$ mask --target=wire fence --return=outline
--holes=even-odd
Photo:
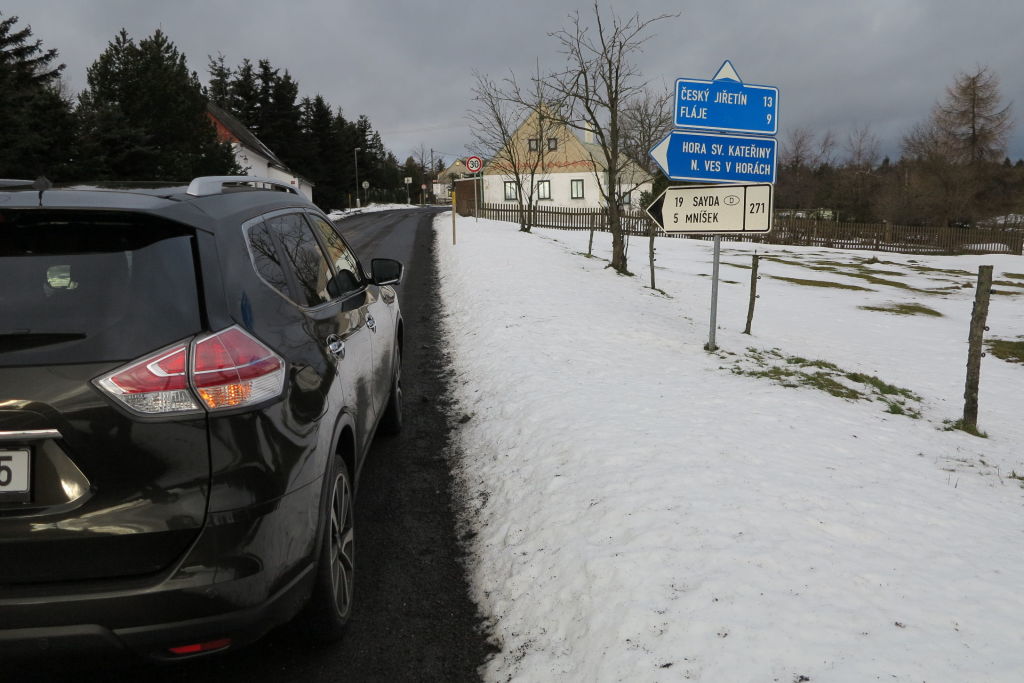
[[[775,215],[772,232],[743,234],[721,233],[724,240],[786,245],[811,246],[912,254],[944,254],[948,255],[998,253],[1021,255],[1024,250],[1024,229],[1020,226],[981,228],[939,227],[837,222]],[[606,208],[580,208],[537,206],[532,209],[532,226],[567,230],[608,231],[608,214]],[[478,217],[520,223],[524,211],[530,211],[529,207],[521,208],[512,202],[499,204],[483,203],[479,205]],[[625,235],[649,236],[653,223],[646,212],[625,208],[622,212],[622,224]],[[460,200],[458,210],[461,215],[476,215],[476,205],[463,207]],[[714,235],[660,235],[659,236],[699,239],[712,239]]]

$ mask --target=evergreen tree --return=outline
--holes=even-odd
[[[250,60],[246,58],[235,71],[229,86],[228,111],[241,121],[248,128],[256,134],[259,122],[259,86],[255,71]]]
[[[54,63],[59,53],[54,49],[43,50],[41,40],[33,40],[31,27],[17,28],[18,17],[13,16],[0,20],[0,177],[34,177],[42,174],[52,179],[63,179],[68,175],[74,132],[71,104],[61,93],[60,75],[65,65]]]
[[[210,80],[205,92],[207,99],[226,111],[231,111],[231,97],[230,88],[233,70],[225,65],[225,56],[219,53],[216,58],[208,57],[208,70],[210,74]]]
[[[230,146],[217,141],[215,130],[206,112],[206,101],[195,73],[188,71],[185,58],[161,30],[136,44],[123,29],[87,71],[88,88],[81,96],[79,109],[82,128],[82,161],[97,179],[182,180],[198,175],[230,173],[237,170]]]

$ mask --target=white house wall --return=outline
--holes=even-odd
[[[302,179],[290,174],[271,164],[269,159],[258,152],[236,142],[233,147],[236,160],[238,164],[244,171],[247,176],[264,177],[286,182],[298,188],[307,198],[312,199],[312,185]]]
[[[537,174],[534,179],[535,183],[545,180],[550,181],[551,192],[549,200],[539,200],[540,205],[575,208],[598,208],[604,204],[597,178],[593,172],[582,172],[578,173],[565,173]],[[504,189],[506,180],[512,182],[513,178],[495,174],[484,176],[484,203],[506,203]],[[632,192],[630,199],[633,206],[639,208],[639,197],[641,192],[650,192],[652,188],[651,183],[643,183]],[[584,194],[582,199],[571,199],[571,180],[583,180]],[[622,186],[623,191],[631,188]],[[524,182],[528,182],[528,177],[524,177]],[[535,189],[534,197],[538,196]]]

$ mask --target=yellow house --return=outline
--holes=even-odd
[[[564,207],[602,207],[605,203],[601,188],[608,186],[605,159],[601,146],[593,142],[593,133],[587,132],[582,141],[569,126],[533,112],[512,135],[512,154],[505,150],[500,151],[484,166],[483,193],[485,203],[517,202],[517,189],[514,166],[518,166],[524,189],[523,201],[528,201],[529,187],[533,188],[532,199],[540,205]],[[621,204],[638,208],[640,193],[651,191],[653,179],[638,164],[620,155],[620,175],[617,193]]]

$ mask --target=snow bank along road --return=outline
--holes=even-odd
[[[457,246],[451,244],[450,213],[436,219],[447,337],[452,353],[458,411],[466,415],[454,439],[470,544],[473,595],[486,613],[502,650],[487,662],[485,678],[495,681],[843,681],[1014,682],[1024,680],[1024,419],[1024,367],[989,354],[983,361],[980,424],[988,439],[943,429],[962,409],[968,323],[978,264],[994,264],[997,283],[989,318],[989,338],[1024,340],[1024,259],[1018,256],[926,257],[761,246],[761,294],[751,337],[739,333],[745,322],[751,245],[725,244],[717,355],[701,350],[708,333],[710,242],[658,240],[658,293],[644,287],[644,276],[622,277],[605,268],[610,239],[597,235],[596,258],[586,258],[588,233],[541,230],[526,236],[513,224],[460,218]],[[645,274],[646,241],[633,241],[631,266]]]

